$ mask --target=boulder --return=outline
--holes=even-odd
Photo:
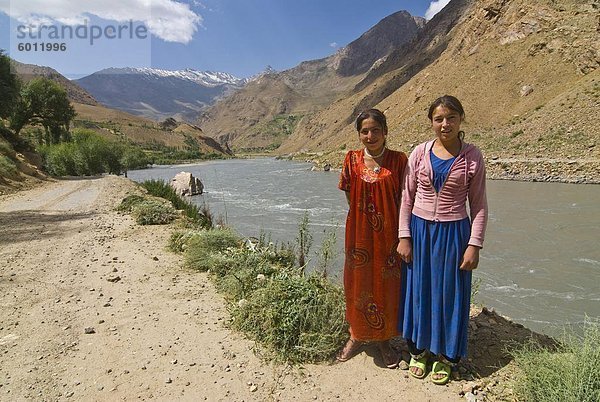
[[[199,178],[194,177],[191,173],[187,172],[180,172],[171,180],[170,184],[174,189],[178,195],[185,196],[191,196],[201,194],[203,193],[203,185]]]

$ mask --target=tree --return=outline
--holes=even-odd
[[[58,83],[46,78],[38,78],[31,81],[25,86],[21,92],[21,97],[11,118],[11,126],[17,134],[26,124],[37,125],[43,125],[45,132],[45,140],[46,144],[56,144],[63,140],[69,140],[69,129],[70,123],[76,114],[68,99],[66,91]]]
[[[19,79],[17,77],[11,70],[11,59],[0,50],[0,118],[7,118],[11,116],[15,105],[19,95],[20,85]]]

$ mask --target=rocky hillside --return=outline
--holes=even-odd
[[[419,36],[411,43],[394,51],[386,60],[372,68],[363,81],[357,84],[352,94],[304,118],[286,142],[279,148],[278,152],[331,152],[325,158],[339,163],[345,150],[360,146],[351,123],[359,109],[374,106],[384,110],[389,120],[391,146],[409,152],[413,145],[431,137],[426,111],[430,102],[442,94],[453,94],[463,101],[468,117],[464,127],[468,140],[480,146],[488,159],[492,176],[541,180],[551,180],[569,177],[574,181],[597,182],[600,170],[600,129],[590,116],[595,116],[600,108],[600,49],[598,39],[598,0],[564,0],[559,3],[549,0],[543,0],[533,3],[521,0],[454,0],[428,23]]]
[[[205,132],[238,150],[249,149],[273,149],[285,141],[289,133],[294,131],[298,120],[305,115],[314,113],[330,104],[339,98],[344,98],[364,77],[373,66],[383,63],[386,57],[396,48],[416,37],[425,24],[423,19],[413,17],[404,10],[387,17],[356,40],[330,57],[304,62],[294,68],[278,73],[274,72],[261,75],[230,96],[218,102],[199,117],[198,123]]]
[[[246,81],[224,73],[203,72],[189,69],[179,71],[163,70],[148,68],[108,68],[77,80],[78,84],[94,95],[101,103],[110,108],[117,109],[158,121],[171,117],[178,120],[193,121],[204,108],[215,103],[217,99],[243,86]]]
[[[402,13],[397,16],[398,20],[383,20],[387,29],[375,27],[345,49],[326,59],[303,63],[290,70],[262,77],[235,94],[219,102],[199,119],[199,124],[207,134],[229,142],[234,149],[277,148],[276,153],[321,153],[320,160],[339,164],[347,149],[360,146],[352,124],[357,113],[364,108],[379,107],[388,115],[391,147],[408,152],[417,143],[431,137],[426,111],[431,101],[444,94],[453,94],[463,101],[467,114],[465,129],[468,140],[481,147],[489,163],[490,176],[495,177],[540,180],[563,180],[579,182],[600,182],[600,129],[592,118],[600,108],[600,50],[598,38],[599,0],[543,0],[532,2],[521,0],[452,0],[443,10],[423,26],[413,19],[416,29],[413,39],[405,43],[395,43],[389,53],[368,58],[370,66],[367,70],[358,55],[389,39],[385,35],[394,24],[410,23]],[[359,43],[364,51],[355,53],[351,46]],[[351,56],[359,61],[352,62],[343,58]],[[282,118],[291,124],[277,124]]]
[[[39,77],[44,77],[55,81],[66,89],[69,99],[73,102],[90,105],[99,105],[96,99],[84,89],[75,83],[71,81],[55,70],[49,67],[21,63],[12,59],[12,63],[16,73],[23,82],[28,82],[34,78]]]

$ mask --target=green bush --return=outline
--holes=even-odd
[[[234,248],[240,245],[240,237],[229,229],[212,229],[205,231],[201,231],[192,237],[187,241],[184,255],[186,267],[202,271],[210,271],[215,263],[213,260],[220,257],[215,255],[229,248]]]
[[[221,256],[220,260],[215,261],[215,265],[211,269],[211,273],[214,272],[214,279],[218,290],[226,295],[226,298],[235,304],[240,300],[251,296],[251,294],[264,284],[268,277],[279,270],[273,265],[262,255],[258,253],[251,253],[245,250],[239,250],[235,253],[230,253]]]
[[[295,256],[293,248],[289,246],[279,247],[266,239],[262,232],[258,239],[248,239],[244,242],[231,230],[213,229],[197,231],[180,231],[173,234],[170,240],[171,249],[184,251],[185,263],[188,267],[202,271],[210,271],[210,277],[229,302],[233,327],[244,332],[247,336],[261,344],[269,357],[278,360],[294,363],[323,361],[331,357],[347,339],[348,327],[344,318],[345,300],[341,287],[328,282],[322,273],[305,276],[302,267],[294,266]],[[300,225],[299,231],[305,230],[307,225]],[[328,243],[325,248],[332,246]]]
[[[40,147],[40,152],[44,160],[45,170],[50,174],[56,176],[76,175],[76,170],[73,155],[74,152],[72,144],[68,143],[62,143],[57,145]]]
[[[2,154],[10,158],[14,158],[16,157],[16,153],[13,147],[9,142],[5,140],[0,136],[0,154]]]
[[[147,180],[141,183],[143,187],[147,190],[149,194],[169,200],[177,210],[183,210],[185,215],[195,224],[206,229],[213,227],[212,218],[210,212],[205,205],[202,209],[179,196],[171,186],[165,180]]]
[[[543,347],[533,341],[513,352],[517,364],[521,371],[521,375],[517,376],[515,392],[526,401],[547,402],[587,402],[600,401],[600,371],[597,366],[600,359],[600,323],[596,321],[588,321],[584,324],[583,335],[567,334],[557,348],[551,349]]]
[[[171,223],[177,216],[175,209],[171,205],[154,200],[145,200],[134,205],[131,212],[137,223],[143,225],[154,225]]]
[[[71,142],[65,142],[58,144],[40,147],[40,151],[43,157],[46,170],[51,174],[56,176],[73,175],[77,176],[101,174],[102,173],[113,173],[117,174],[121,172],[123,167],[120,161],[123,151],[123,147],[119,144],[108,140],[93,131],[84,129],[78,129],[73,132]]]
[[[146,199],[144,196],[135,194],[134,195],[130,195],[124,198],[120,204],[117,208],[118,211],[131,213],[134,207],[145,201]]]
[[[172,252],[180,253],[184,252],[187,247],[187,243],[191,238],[199,233],[197,230],[185,230],[183,231],[179,230],[171,233],[169,240],[168,245],[169,250],[174,251]]]
[[[147,168],[150,163],[151,163],[150,159],[144,151],[140,148],[136,146],[123,146],[122,157],[121,155],[120,163],[122,164],[123,168],[127,170]]]
[[[18,170],[13,160],[6,156],[0,153],[0,177],[8,178],[13,179],[18,176]]]
[[[291,270],[284,270],[268,280],[264,286],[257,289],[235,307],[232,312],[234,328],[244,331],[248,336],[261,344],[275,359],[291,362],[315,362],[327,359],[337,351],[347,337],[348,329],[344,316],[345,299],[341,288],[332,284],[320,275],[305,276]]]

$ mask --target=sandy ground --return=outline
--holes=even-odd
[[[464,365],[479,379],[474,381],[454,381],[444,387],[410,378],[407,371],[382,369],[379,354],[371,348],[345,363],[291,367],[263,362],[255,344],[227,328],[228,314],[222,297],[217,293],[206,275],[181,268],[181,257],[165,250],[171,226],[138,226],[130,217],[113,211],[125,195],[138,191],[133,183],[121,177],[108,176],[100,178],[49,181],[36,188],[0,197],[0,401],[39,400],[113,401],[118,400],[187,400],[232,401],[293,400],[376,401],[398,399],[409,401],[464,401],[460,393],[480,387],[479,398],[495,399],[493,389],[497,389],[509,375],[502,373],[509,361],[504,352],[506,342],[529,337],[531,332],[486,310],[475,310],[471,325],[471,354]]]

